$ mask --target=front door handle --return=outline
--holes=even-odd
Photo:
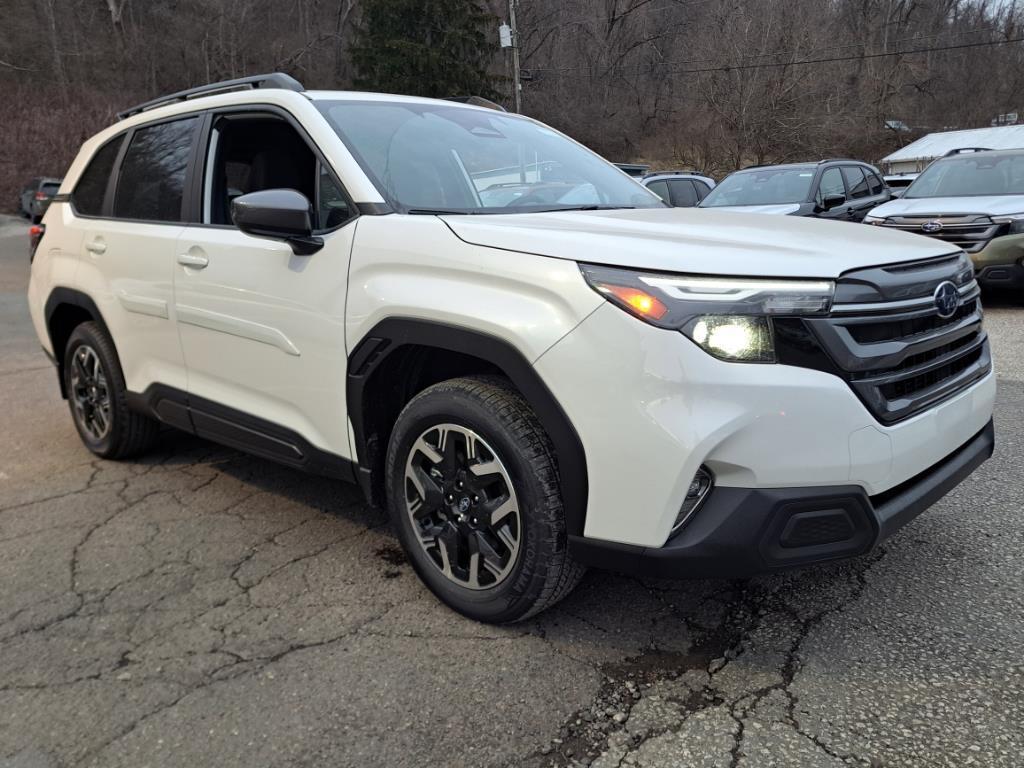
[[[97,255],[102,255],[106,250],[106,244],[101,240],[97,239],[89,242],[85,245],[86,250]]]
[[[209,260],[206,254],[201,249],[193,247],[187,252],[179,254],[177,258],[178,263],[184,266],[196,269],[202,269],[209,265]]]

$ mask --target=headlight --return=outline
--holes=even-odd
[[[874,225],[879,225],[885,222],[885,217],[881,217],[873,216],[869,214],[863,219],[863,223]]]
[[[1024,213],[1002,216],[992,217],[992,222],[1000,224],[1010,224],[1007,234],[1024,234]]]
[[[820,315],[829,313],[834,293],[834,282],[825,280],[784,280],[704,277],[647,273],[593,265],[581,265],[583,275],[591,286],[608,300],[639,318],[658,327],[681,331],[708,353],[720,359],[739,362],[771,362],[775,361],[771,316]]]

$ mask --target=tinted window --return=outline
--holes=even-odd
[[[121,168],[115,200],[114,217],[150,221],[181,221],[183,194],[187,165],[193,142],[198,118],[189,118],[139,129],[135,132]]]
[[[870,193],[872,196],[881,194],[883,190],[883,183],[880,177],[873,172],[866,172],[870,188]]]
[[[702,200],[710,192],[711,188],[707,183],[698,180],[694,180],[693,182],[698,198]]]
[[[867,181],[861,168],[854,166],[843,166],[843,174],[846,180],[850,198],[854,199],[858,199],[866,197],[870,194]]]
[[[673,205],[677,207],[691,207],[697,205],[698,199],[691,181],[677,179],[668,181],[668,185],[672,196]]]
[[[656,181],[648,184],[647,188],[659,196],[663,200],[666,202],[670,202],[670,200],[667,181]]]
[[[72,203],[77,213],[90,216],[102,216],[103,203],[110,175],[124,136],[119,136],[104,145],[94,156],[80,178],[72,194]]]
[[[325,167],[321,165],[320,170],[318,188],[318,221],[316,225],[318,229],[332,229],[348,220],[351,216],[348,203],[339,187]]]
[[[839,196],[845,199],[846,194],[841,173],[838,167],[831,167],[824,171],[822,175],[819,187],[818,202],[822,203],[825,197],[834,196]]]

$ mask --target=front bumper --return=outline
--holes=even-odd
[[[739,578],[782,569],[862,555],[875,547],[940,499],[993,454],[995,429],[991,420],[984,429],[938,463],[900,485],[870,498],[860,486],[746,489],[733,487],[716,488],[691,523],[662,547],[635,546],[571,535],[569,550],[579,562],[599,568],[658,578]]]
[[[1015,289],[1024,289],[1024,235],[1008,235],[992,239],[981,251],[971,255],[979,284],[986,288]]]

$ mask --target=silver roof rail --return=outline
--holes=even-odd
[[[287,74],[278,72],[217,82],[180,91],[145,102],[117,114],[118,119],[122,120],[133,115],[161,106],[201,96],[241,89],[274,88],[301,92],[305,90],[301,83]]]

